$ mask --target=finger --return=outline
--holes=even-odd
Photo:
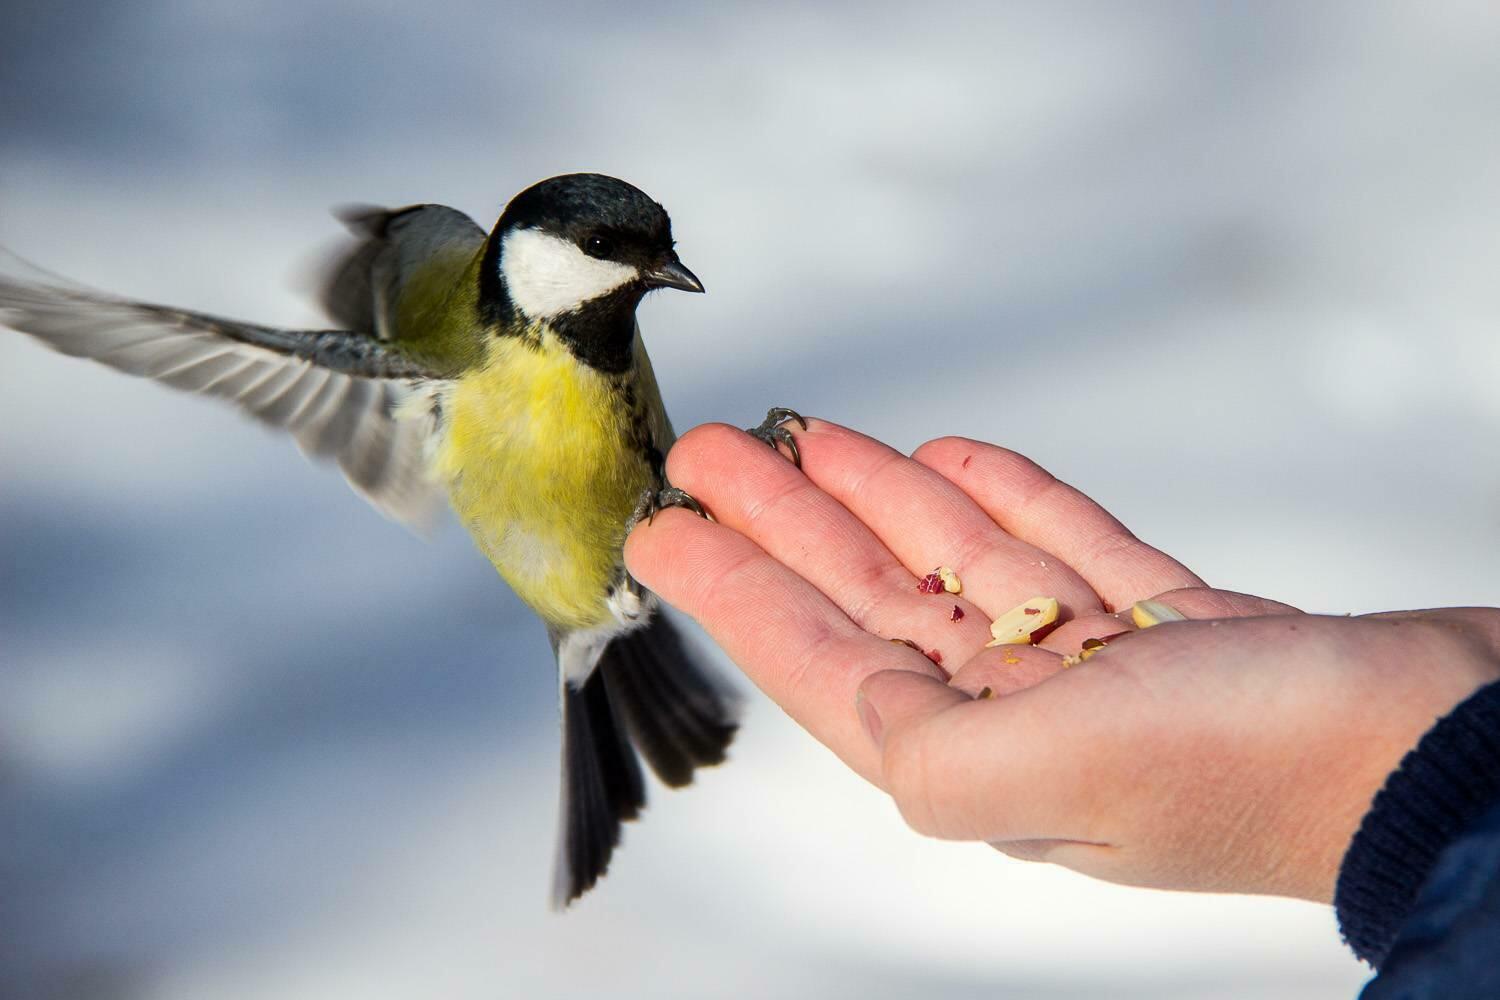
[[[853,622],[876,636],[914,640],[937,662],[960,663],[990,639],[987,616],[969,601],[946,594],[920,593],[916,578],[867,527],[781,455],[740,430],[716,423],[692,429],[673,447],[668,459],[668,479],[705,504],[719,522],[740,532],[820,590]]]
[[[1301,613],[1293,607],[1276,601],[1230,591],[1201,588],[1191,588],[1159,594],[1150,599],[1153,603],[1165,605],[1190,620],[1239,618]],[[1138,629],[1132,618],[1132,609],[1128,608],[1111,615],[1097,615],[1087,616],[1064,623],[1046,635],[1038,645],[1066,656],[1079,653],[1090,639],[1108,643]]]
[[[936,719],[958,706],[974,703],[971,696],[941,681],[918,674],[897,670],[872,673],[861,684],[856,693],[855,709],[869,746],[881,754],[876,783],[891,793],[883,750],[888,741],[894,737],[899,741],[912,728]],[[907,809],[898,801],[904,816]],[[914,829],[922,829],[912,822]],[[902,678],[897,674],[910,674]]]
[[[1158,593],[1150,599],[1168,606],[1192,620],[1240,618],[1303,613],[1298,609],[1285,603],[1238,592],[1202,587],[1193,587]]]
[[[947,437],[928,442],[915,451],[913,458],[957,485],[1006,532],[1070,565],[1099,595],[1106,607],[1114,611],[1149,595],[1176,588],[1203,586],[1202,580],[1177,561],[1137,539],[1125,526],[1087,496],[1059,481],[1029,459],[1006,449],[960,437]]]
[[[899,670],[873,673],[863,681],[856,694],[856,706],[867,736],[877,747],[883,745],[888,734],[931,720],[946,710],[973,701],[971,697],[940,680],[919,674]],[[885,674],[909,674],[902,678],[886,677]],[[869,696],[871,690],[878,692],[878,697]]]
[[[668,602],[694,618],[763,691],[860,774],[873,779],[879,774],[877,753],[850,710],[859,683],[872,672],[895,669],[946,679],[946,674],[916,651],[868,635],[801,577],[730,528],[675,509],[661,512],[650,525],[638,525],[626,542],[626,560],[630,573]]]
[[[1042,648],[1063,655],[1075,655],[1082,650],[1086,641],[1093,640],[1108,642],[1136,629],[1130,618],[1130,614],[1127,610],[1112,615],[1102,614],[1089,615],[1061,624],[1045,636],[1038,645]]]
[[[907,823],[920,833],[946,839],[1001,841],[1039,839],[1096,840],[1080,817],[1108,816],[1107,803],[1097,799],[1100,784],[1078,770],[1086,763],[1076,746],[1087,744],[1090,760],[1110,758],[1109,720],[1088,719],[1078,703],[1095,700],[1077,697],[1078,681],[1114,683],[1107,672],[1075,669],[1003,698],[977,700],[938,682],[902,671],[875,672],[860,685],[861,711],[879,717],[881,784],[891,794]]]
[[[1047,680],[1065,668],[1063,657],[1037,647],[1019,645],[1007,645],[984,650],[964,664],[954,673],[949,682],[951,686],[973,697],[1004,697]]]
[[[1099,598],[1082,578],[1067,565],[1043,551],[1006,533],[958,487],[932,470],[873,439],[827,421],[813,420],[806,431],[797,431],[805,475],[864,523],[910,572],[919,576],[942,564],[955,568],[963,584],[963,596],[994,618],[1034,595],[1056,596],[1066,617],[1099,609]]]

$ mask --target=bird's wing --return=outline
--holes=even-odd
[[[349,207],[337,213],[357,240],[335,257],[327,271],[320,301],[337,324],[385,340],[413,338],[414,331],[399,329],[399,315],[403,305],[422,293],[436,271],[439,286],[451,287],[450,274],[476,256],[486,241],[486,232],[464,214],[445,205],[425,204],[394,210],[366,207]]]
[[[58,279],[15,276],[13,267],[0,267],[0,323],[29,334],[61,353],[90,358],[126,373],[148,377],[175,388],[228,400],[259,421],[289,431],[305,454],[336,461],[353,488],[389,517],[418,528],[425,526],[441,499],[441,489],[427,476],[425,449],[436,420],[431,411],[400,406],[417,386],[435,376],[366,334],[342,330],[310,331],[276,329],[191,311],[118,298]]]

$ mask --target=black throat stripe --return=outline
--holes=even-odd
[[[581,362],[605,374],[622,374],[632,367],[636,309],[645,291],[641,283],[633,281],[609,293],[584,303],[577,309],[544,321]],[[505,286],[500,267],[500,242],[497,233],[491,233],[486,244],[480,268],[477,307],[481,324],[498,336],[524,336],[530,325],[515,306]]]
[[[608,374],[620,374],[629,370],[634,362],[635,311],[642,295],[640,287],[633,282],[613,292],[587,302],[574,311],[553,318],[547,322],[579,360],[595,369]]]

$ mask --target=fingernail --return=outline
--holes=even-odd
[[[1135,603],[1130,610],[1133,623],[1139,628],[1143,629],[1167,622],[1187,620],[1185,615],[1162,602],[1154,600],[1144,600]]]
[[[871,741],[878,747],[882,745],[883,725],[878,713],[861,690],[856,693],[856,709],[862,724]]]

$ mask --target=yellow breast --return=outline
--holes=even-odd
[[[504,337],[493,338],[484,367],[459,379],[445,400],[446,427],[436,455],[436,471],[448,483],[452,506],[505,580],[549,625],[558,628],[593,628],[611,620],[606,593],[621,577],[625,523],[643,490],[653,485],[653,470],[633,438],[634,418],[617,377],[606,376],[578,362],[554,335],[544,331],[538,340]],[[637,340],[638,363],[645,367],[651,401],[659,412],[659,398]]]

